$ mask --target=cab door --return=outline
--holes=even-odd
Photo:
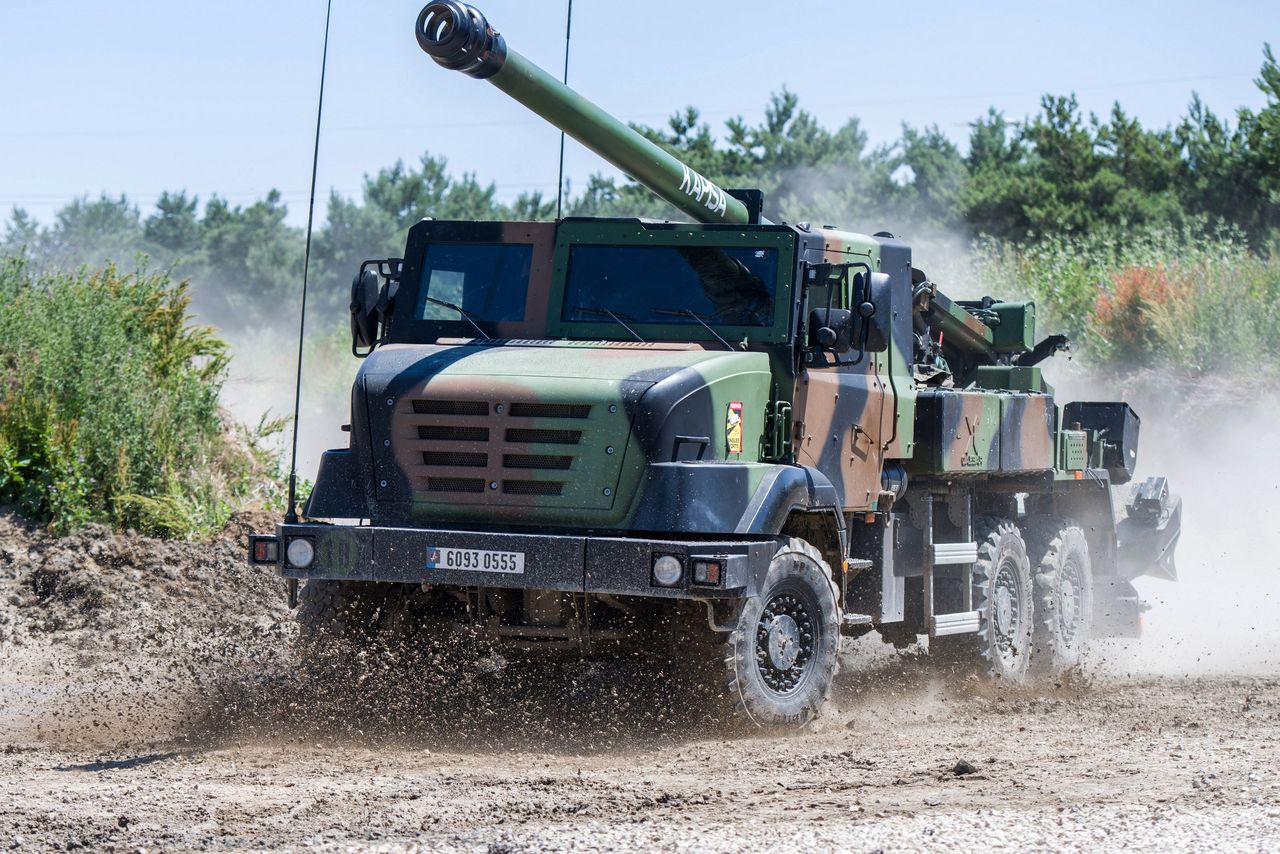
[[[880,490],[885,425],[892,426],[884,417],[886,399],[884,379],[876,353],[862,353],[857,343],[848,353],[811,353],[798,379],[795,400],[795,448],[798,463],[818,469],[831,480],[846,512],[870,511]],[[861,256],[826,252],[823,260],[844,266],[844,275],[833,276],[828,282],[807,287],[806,317],[813,308],[826,306],[849,309],[857,275],[862,273]]]

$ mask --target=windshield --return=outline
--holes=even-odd
[[[720,325],[766,327],[773,324],[773,308],[777,279],[778,250],[773,248],[735,247],[610,246],[579,244],[571,248],[561,320],[598,322],[601,314],[607,311],[630,323],[681,324],[699,325],[700,320]]]
[[[533,254],[532,244],[516,244],[440,243],[428,245],[424,256],[415,312],[416,319],[459,321],[459,312],[440,303],[449,303],[460,308],[479,321],[519,321],[523,319]],[[428,296],[440,302],[429,302]]]

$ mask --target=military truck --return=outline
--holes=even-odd
[[[487,81],[588,146],[694,221],[569,217],[553,222],[422,221],[410,228],[403,257],[366,261],[351,286],[353,352],[363,360],[351,394],[349,447],[324,452],[304,513],[251,540],[250,558],[287,578],[306,635],[319,641],[415,631],[413,643],[429,645],[456,631],[519,651],[595,655],[642,651],[724,689],[718,695],[761,726],[796,726],[811,720],[829,696],[842,637],[876,632],[900,647],[927,635],[929,649],[1008,681],[1073,667],[1092,634],[1135,634],[1143,606],[1131,582],[1143,573],[1173,579],[1181,509],[1163,478],[1149,478],[1127,497],[1118,489],[1134,476],[1140,421],[1125,402],[1057,402],[1041,364],[1068,344],[1061,335],[1037,339],[1032,301],[952,300],[915,264],[910,247],[892,236],[767,221],[760,191],[723,189],[512,51],[479,11],[455,0],[425,6],[415,26],[419,46],[441,66]]]

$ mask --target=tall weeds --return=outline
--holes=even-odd
[[[273,464],[255,435],[234,429],[223,417],[217,400],[229,359],[226,347],[212,329],[190,323],[187,285],[144,269],[127,275],[110,266],[95,272],[31,274],[20,259],[7,259],[0,270],[0,499],[63,532],[93,520],[170,536],[188,535],[218,526],[235,506],[250,497]]]
[[[974,273],[985,290],[996,295],[1032,297],[1037,301],[1042,330],[1067,332],[1090,365],[1114,372],[1156,367],[1173,375],[1192,376],[1209,374],[1274,381],[1280,378],[1280,256],[1263,257],[1250,252],[1239,235],[1228,229],[1207,229],[1202,226],[1182,229],[1151,229],[1102,233],[1086,238],[1051,238],[1030,246],[991,242],[980,243],[975,251]]]

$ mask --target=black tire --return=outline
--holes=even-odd
[[[974,529],[979,538],[978,559],[973,568],[974,607],[979,613],[979,632],[975,635],[945,636],[931,640],[930,652],[945,661],[975,668],[988,677],[1015,682],[1026,680],[1031,656],[1034,616],[1033,585],[1025,540],[1016,525],[1005,519],[985,517],[974,521]]]
[[[1058,675],[1078,667],[1091,634],[1093,621],[1093,583],[1088,541],[1083,529],[1068,519],[1042,518],[1034,521],[1029,528],[1030,557],[1036,562],[1034,579],[1035,613],[1033,640],[1032,667],[1037,674]]]
[[[817,549],[802,539],[792,538],[781,546],[772,559],[759,595],[745,602],[738,613],[723,660],[727,671],[727,693],[737,712],[758,726],[773,728],[798,728],[810,723],[828,699],[839,663],[840,627],[839,601],[831,570]]]
[[[398,585],[313,579],[308,581],[300,591],[296,616],[299,629],[299,640],[305,650],[312,651],[318,648],[343,642],[354,643],[369,641],[378,636],[381,622],[388,621],[399,596]]]

